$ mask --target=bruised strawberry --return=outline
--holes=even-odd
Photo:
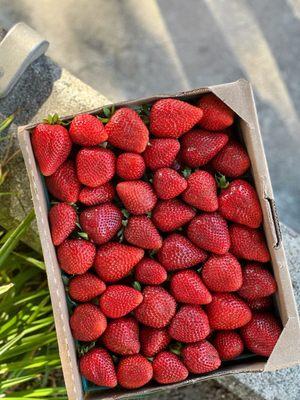
[[[156,170],[153,179],[153,186],[158,197],[162,199],[167,200],[176,197],[184,191],[187,187],[187,183],[185,179],[179,173],[174,170],[170,168],[163,168]]]
[[[167,280],[167,273],[165,269],[161,264],[154,260],[150,258],[145,257],[136,265],[135,270],[135,277],[136,281],[146,285],[159,285]]]
[[[140,214],[145,214],[151,211],[154,207],[156,203],[157,198],[150,184],[146,182],[142,181],[125,181],[117,184],[116,188],[118,195],[126,208],[130,213],[139,215]]]
[[[192,267],[205,260],[207,257],[206,253],[202,250],[196,247],[195,245],[182,235],[174,233],[170,235],[164,240],[161,248],[158,253],[158,259],[167,271],[182,269]]]
[[[52,206],[49,213],[49,217],[50,227],[52,239],[53,244],[56,246],[60,245],[70,234],[74,230],[76,226],[77,215],[75,209],[71,205],[64,203],[59,203]]]
[[[73,142],[79,145],[88,147],[97,145],[107,140],[107,134],[105,131],[103,123],[96,117],[92,115],[88,114],[82,114],[74,117],[70,125],[69,132],[71,138]]]
[[[243,269],[243,284],[238,293],[241,297],[250,300],[254,300],[263,297],[269,296],[276,292],[277,288],[276,282],[269,270],[262,265],[258,263],[248,263]]]
[[[151,380],[153,375],[153,371],[152,364],[146,358],[139,354],[124,357],[121,359],[117,367],[117,375],[118,383],[123,387],[127,389],[133,389],[141,387],[147,384]]]
[[[137,112],[129,108],[121,108],[115,112],[108,123],[106,124],[105,129],[108,136],[108,142],[115,147],[129,152],[142,153],[145,149],[149,140],[149,133],[147,128],[137,113]]]
[[[123,317],[109,322],[107,328],[104,333],[102,337],[103,343],[107,349],[114,353],[122,355],[127,355],[139,353],[140,349],[139,336],[139,328],[137,322],[134,318],[130,317]]]
[[[110,318],[119,318],[124,316],[131,312],[135,308],[142,302],[143,298],[142,294],[137,290],[131,287],[123,285],[112,285],[107,288],[100,298],[99,302],[100,308],[105,315]]]
[[[151,139],[143,155],[146,165],[149,169],[154,170],[165,167],[171,167],[179,151],[180,147],[179,141],[176,139],[165,139]]]
[[[203,113],[201,109],[181,100],[167,98],[169,99],[162,99],[155,102],[152,107],[150,113],[150,129],[151,133],[158,137],[165,137],[178,138],[184,133],[191,129],[194,125],[200,121]]]
[[[184,225],[188,222],[194,217],[196,213],[193,208],[188,205],[177,199],[171,199],[169,200],[159,201],[153,211],[152,216],[152,220],[158,229],[164,232],[168,232],[173,231],[179,228]]]
[[[96,251],[95,247],[92,243],[82,239],[66,239],[62,244],[58,246],[57,251],[57,256],[60,268],[64,271],[69,274],[82,274],[86,272],[93,264],[95,257]]]
[[[217,351],[222,361],[223,360],[232,360],[236,358],[242,354],[244,347],[243,341],[238,333],[234,331],[218,331],[213,341],[213,344]]]
[[[193,343],[186,345],[182,351],[182,356],[184,364],[191,373],[199,374],[206,373],[210,372],[219,368],[221,364],[221,361],[217,351],[213,345],[205,340],[203,340],[197,343]]]
[[[180,382],[186,379],[188,375],[188,371],[177,355],[167,351],[165,351],[158,354],[153,361],[153,377],[158,383],[163,384],[169,384],[173,383]]]
[[[71,160],[66,160],[51,176],[47,176],[45,180],[48,191],[56,198],[62,201],[67,202],[73,203],[77,202],[79,196],[80,188],[80,183],[77,177],[74,162]]]
[[[83,341],[95,341],[102,335],[105,330],[107,326],[107,322],[106,318],[102,313],[98,307],[93,304],[86,303],[78,305],[75,309],[70,319],[70,325],[72,332],[73,337],[78,340]]]
[[[134,216],[130,217],[124,231],[124,237],[129,243],[141,248],[153,250],[161,248],[162,243],[162,239],[159,233],[154,225],[151,220],[146,216],[142,215],[140,216]]]
[[[86,209],[81,213],[79,218],[80,224],[84,232],[86,232],[91,240],[97,244],[103,244],[107,242],[113,238],[120,229],[122,225],[122,213],[114,204],[110,203],[104,204],[92,207]]]
[[[81,357],[79,362],[80,372],[86,379],[98,386],[101,386],[113,388],[117,385],[117,379],[115,369],[112,358],[106,350],[101,348],[93,348]]]
[[[177,302],[191,304],[198,304],[198,305],[210,303],[212,299],[211,295],[202,281],[198,273],[192,270],[186,270],[178,272],[172,276],[170,282],[170,286],[171,294],[173,295]]]
[[[231,246],[230,250],[236,257],[245,259],[250,260],[262,262],[266,262],[270,261],[270,256],[265,240],[263,232],[259,231],[259,230],[236,224],[233,224],[229,229],[230,236]]]
[[[212,93],[207,93],[202,96],[197,104],[201,108],[203,112],[203,116],[199,123],[203,128],[209,130],[214,131],[221,130],[227,128],[233,124],[234,120],[234,111],[230,108],[220,99]]]
[[[69,283],[69,294],[72,299],[79,302],[87,302],[100,295],[107,289],[105,283],[96,276],[88,272],[81,275],[76,276],[71,279]]]
[[[247,305],[249,306],[252,311],[266,311],[272,308],[273,304],[273,301],[271,296],[267,296],[269,297],[263,297],[251,300],[246,300]]]
[[[245,150],[241,144],[233,140],[231,140],[225,145],[213,159],[211,163],[214,169],[220,173],[228,177],[235,178],[240,176],[244,174],[250,167],[250,160]]]
[[[111,150],[103,148],[82,148],[78,153],[76,159],[76,165],[77,175],[80,182],[85,185],[92,188],[97,187],[103,185],[112,179],[115,173],[115,167],[116,159],[114,154]]]
[[[113,187],[112,183],[108,182],[106,184],[96,187],[93,188],[89,187],[83,187],[80,192],[79,195],[79,201],[85,205],[90,206],[92,206],[112,201],[114,197],[115,193],[114,187]]]
[[[116,164],[116,172],[118,176],[125,180],[136,180],[141,179],[145,172],[145,163],[143,158],[140,154],[132,153],[123,153],[118,156]]]
[[[158,329],[147,327],[142,327],[140,331],[141,352],[147,357],[152,357],[163,350],[170,344],[171,338],[167,330],[165,329]]]
[[[115,282],[127,276],[137,263],[143,258],[144,254],[144,250],[135,247],[122,244],[118,243],[107,243],[99,248],[97,252],[94,264],[97,273],[101,279],[105,282]]]

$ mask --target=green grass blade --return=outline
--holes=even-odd
[[[61,362],[59,357],[56,351],[54,354],[50,354],[46,355],[38,356],[35,357],[31,360],[26,359],[21,361],[17,361],[9,363],[4,363],[0,364],[0,374],[4,374],[10,372],[24,371],[31,370],[39,369],[45,366],[55,368],[61,368]]]
[[[0,132],[4,131],[7,127],[8,128],[13,121],[15,117],[16,112],[15,112],[0,122]]]
[[[32,257],[20,254],[16,252],[13,252],[12,254],[24,261],[28,262],[28,263],[37,267],[44,271],[45,271],[45,266],[44,262],[43,262]]]
[[[65,387],[58,387],[54,388],[48,387],[50,388],[45,388],[39,389],[41,388],[31,390],[21,391],[16,392],[10,396],[16,396],[14,395],[22,396],[22,398],[26,398],[31,397],[29,398],[44,397],[51,397],[51,400],[53,395],[58,396],[62,395],[66,395],[66,391]],[[10,395],[7,395],[8,398]],[[60,399],[62,399],[61,396]]]
[[[0,286],[0,295],[4,294],[5,293],[13,287],[15,285],[12,283],[9,284]]]
[[[0,390],[8,389],[9,388],[15,386],[33,379],[37,379],[37,375],[35,374],[31,374],[33,375],[29,375],[15,378],[5,380],[4,382],[0,382]]]

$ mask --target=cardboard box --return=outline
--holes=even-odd
[[[276,301],[283,326],[283,331],[271,355],[267,361],[263,358],[256,356],[246,357],[230,362],[224,363],[223,367],[215,372],[191,378],[183,382],[175,384],[162,386],[154,384],[137,390],[127,391],[120,389],[93,389],[84,394],[82,383],[77,364],[75,344],[72,337],[68,321],[69,317],[65,291],[53,244],[51,240],[47,214],[48,208],[46,190],[35,160],[30,141],[30,132],[35,125],[30,125],[20,128],[18,133],[20,145],[28,173],[37,220],[45,261],[59,347],[65,381],[70,400],[93,399],[122,399],[140,396],[168,389],[192,384],[209,378],[242,372],[271,371],[291,366],[300,362],[300,328],[297,310],[282,241],[268,169],[259,128],[253,95],[250,84],[243,79],[233,83],[197,89],[191,91],[174,94],[169,94],[133,101],[117,103],[116,107],[127,105],[131,106],[152,102],[163,97],[175,97],[183,100],[188,99],[192,101],[202,94],[208,92],[212,92],[228,105],[240,117],[238,123],[240,132],[251,160],[253,178],[262,208],[264,220],[264,227],[278,289],[276,296]],[[94,114],[101,112],[100,108],[88,112]],[[67,116],[64,120],[68,120],[74,116]]]

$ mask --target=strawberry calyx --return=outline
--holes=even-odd
[[[134,281],[132,284],[133,288],[141,292],[142,291],[142,287],[140,283],[138,281]]]
[[[86,232],[77,232],[77,235],[81,238],[85,240],[89,240],[89,236],[88,235]]]
[[[190,168],[186,168],[182,171],[182,175],[186,178],[187,178],[191,175],[192,171]]]
[[[94,341],[88,344],[84,344],[82,345],[78,344],[78,351],[79,355],[83,356],[85,354],[90,350],[95,347],[96,342]]]
[[[176,343],[172,343],[169,347],[170,352],[174,354],[179,356],[181,355],[182,343],[178,342],[174,342]]]
[[[229,182],[224,175],[218,172],[215,175],[215,179],[219,188],[221,189],[225,189],[229,186]]]
[[[61,125],[66,124],[62,122],[58,114],[56,113],[54,114],[48,114],[48,116],[43,119],[43,121],[45,124],[54,125]]]
[[[103,123],[105,123],[109,122],[109,121],[115,112],[115,107],[113,104],[111,107],[105,106],[102,109],[102,111],[105,117],[99,116],[96,117]]]

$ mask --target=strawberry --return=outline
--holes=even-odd
[[[279,322],[272,314],[265,312],[255,313],[252,318],[250,322],[241,329],[241,335],[245,345],[250,351],[256,354],[267,357],[270,356],[278,340],[282,330],[281,324]]]
[[[154,260],[150,258],[145,257],[136,265],[135,270],[135,279],[142,284],[149,285],[160,285],[167,280],[167,272],[161,264]]]
[[[119,363],[117,369],[117,375],[118,383],[124,388],[129,389],[133,389],[141,387],[147,384],[152,378],[153,374],[153,370],[152,365],[146,358],[139,354],[135,354],[137,355],[132,355],[122,358]]]
[[[112,285],[107,288],[100,298],[99,303],[101,311],[109,318],[119,318],[125,316],[138,306],[142,302],[143,298],[142,294],[137,290],[131,287],[123,285]]]
[[[62,270],[69,274],[82,274],[86,272],[93,264],[95,258],[96,250],[94,244],[88,241],[81,239],[66,239],[62,244],[58,246],[57,251],[57,256],[60,267]]]
[[[233,124],[234,120],[234,111],[230,108],[219,98],[212,93],[207,93],[202,96],[199,101],[197,105],[201,108],[203,112],[203,116],[199,123],[204,129],[215,131],[220,130],[227,128]]]
[[[249,306],[251,310],[256,311],[266,311],[272,308],[273,302],[272,297],[270,296],[266,297],[263,297],[252,300],[246,300],[247,305]]]
[[[71,138],[73,142],[79,145],[88,147],[97,145],[107,140],[108,137],[103,124],[98,118],[92,115],[88,114],[82,114],[74,117],[70,125],[69,132]]]
[[[156,171],[153,178],[153,186],[158,197],[165,200],[171,199],[178,196],[181,193],[187,188],[187,182],[179,173],[174,170],[170,168],[161,168]]]
[[[77,215],[75,209],[71,205],[64,203],[59,203],[52,206],[49,213],[49,219],[52,241],[55,246],[60,245],[70,234],[74,230],[76,226]]]
[[[150,130],[152,134],[158,137],[166,137],[177,138],[192,128],[195,124],[201,120],[203,114],[201,109],[181,100],[169,98],[156,101],[153,105],[150,112]]]
[[[143,291],[143,302],[135,309],[134,313],[137,320],[141,323],[148,326],[155,328],[162,328],[166,326],[171,320],[175,313],[176,307],[176,303],[174,299],[165,289],[161,287],[151,286],[146,286]]]
[[[199,275],[195,271],[191,270],[185,270],[178,272],[171,277],[170,285],[171,293],[177,302],[192,304],[198,304],[198,305],[210,303],[212,299],[211,295],[203,283]]]
[[[118,176],[125,180],[136,180],[141,179],[145,172],[145,163],[143,158],[140,154],[132,153],[123,153],[118,156],[116,164],[116,172]]]
[[[90,273],[84,273],[86,274],[79,275],[72,278],[69,283],[69,294],[72,299],[79,302],[87,302],[100,295],[107,289],[105,283],[96,276]]]
[[[56,172],[59,167],[66,161],[71,151],[72,143],[67,129],[60,125],[54,125],[43,123],[35,127],[31,136],[31,141],[35,157],[37,160],[41,173],[45,176],[49,176]]]
[[[267,268],[262,265],[258,263],[248,263],[243,269],[243,284],[238,293],[242,298],[249,300],[254,300],[263,297],[269,296],[276,292],[277,288],[276,282],[273,276]]]
[[[172,338],[180,342],[188,343],[192,342],[196,342],[206,338],[210,333],[210,327],[208,318],[205,312],[197,305],[183,305],[175,315],[171,322],[168,332]]]
[[[229,229],[230,236],[231,246],[230,250],[236,257],[245,259],[250,260],[262,262],[266,262],[270,261],[270,256],[265,240],[263,232],[261,231],[237,224],[233,224]]]
[[[94,264],[96,271],[100,278],[106,282],[115,282],[127,276],[137,263],[143,258],[144,254],[144,250],[135,247],[122,244],[118,243],[107,243],[99,248],[97,252]]]
[[[239,328],[245,325],[251,320],[252,314],[250,309],[245,302],[235,295],[230,293],[215,293],[212,298],[212,302],[207,305],[206,309],[210,325],[212,329],[223,330],[230,330]]]
[[[45,180],[48,191],[56,198],[62,201],[67,202],[74,203],[78,200],[80,189],[80,183],[77,177],[74,162],[71,160],[66,160],[51,176],[47,176]]]
[[[262,211],[256,191],[248,182],[239,179],[240,180],[233,180],[225,190],[224,188],[219,196],[219,213],[226,219],[253,228],[258,228],[262,221]]]
[[[199,342],[186,345],[182,351],[183,363],[191,373],[199,374],[206,373],[210,372],[219,368],[221,364],[221,361],[217,351],[213,345],[205,340]]]
[[[134,318],[130,317],[123,317],[109,322],[107,328],[102,336],[102,340],[106,348],[112,352],[122,355],[127,355],[139,353],[140,349],[139,334],[139,328],[137,322]]]
[[[110,203],[100,205],[96,206],[87,208],[80,214],[79,218],[80,224],[84,232],[86,232],[91,240],[97,244],[103,244],[107,242],[113,238],[120,229],[122,225],[122,213],[114,204]]]
[[[242,269],[240,264],[236,258],[232,254],[228,253],[223,255],[212,255],[205,263],[201,271],[202,278],[205,284],[211,291],[218,292],[233,292],[239,290],[241,287],[243,282]]]
[[[226,221],[217,213],[204,213],[200,215],[195,217],[190,223],[187,230],[187,235],[190,240],[196,245],[205,250],[218,254],[223,254],[227,253],[230,247],[230,240],[229,233]]]
[[[166,237],[161,248],[158,253],[158,259],[167,271],[171,271],[181,269],[192,267],[205,260],[207,256],[205,252],[197,247],[185,237],[179,234],[175,233]]]
[[[214,178],[209,172],[199,170],[191,174],[187,179],[187,188],[183,194],[182,197],[185,202],[203,211],[212,212],[218,210],[217,186]]]
[[[106,318],[102,313],[98,307],[93,304],[86,303],[78,305],[75,309],[70,319],[70,325],[72,332],[73,337],[78,340],[83,341],[95,341],[102,335],[105,330],[107,326],[107,322]]]
[[[108,142],[112,145],[118,148],[129,152],[142,153],[145,149],[147,145],[149,138],[149,133],[147,128],[137,113],[137,112],[129,108],[121,108],[115,112],[107,124],[106,123],[105,130],[108,136]]]
[[[110,149],[100,148],[84,148],[79,151],[76,158],[76,165],[77,175],[80,182],[85,185],[92,188],[97,187],[103,185],[112,179],[115,173],[115,167],[116,159],[114,154]]]
[[[117,385],[117,379],[115,370],[112,358],[106,350],[101,348],[93,348],[81,357],[79,362],[80,372],[86,379],[98,386],[101,386],[113,388]]]
[[[150,184],[143,181],[125,181],[117,184],[116,188],[118,195],[126,208],[130,213],[135,214],[145,214],[151,211],[154,207],[156,203],[157,198]]]
[[[130,217],[124,231],[124,237],[129,243],[142,248],[147,249],[159,249],[162,244],[162,239],[159,233],[149,217],[143,215],[139,215]]]
[[[228,135],[222,132],[214,133],[207,131],[199,129],[194,129],[183,136],[182,140],[181,155],[182,161],[189,166],[193,168],[199,167],[204,165],[208,163],[212,158],[216,156],[219,151],[225,146],[228,141]]]
[[[179,141],[175,139],[151,139],[143,154],[144,160],[146,165],[149,169],[154,170],[165,167],[171,167],[179,151],[180,147]]]
[[[167,330],[165,329],[158,329],[147,327],[142,327],[140,331],[141,352],[147,357],[152,357],[163,350],[170,344],[171,338]]]
[[[188,370],[180,360],[179,357],[172,353],[167,351],[165,351],[158,354],[153,361],[153,377],[158,383],[163,384],[167,384],[174,383],[182,381],[186,379],[188,375]]]
[[[173,231],[179,228],[184,225],[188,222],[194,217],[196,213],[193,208],[189,206],[177,199],[171,199],[169,200],[159,201],[153,211],[152,216],[152,220],[157,228],[164,232],[168,232]]]
[[[211,163],[214,169],[220,173],[228,177],[235,178],[244,174],[250,167],[250,160],[245,150],[241,144],[236,141],[232,140],[225,145],[213,159]]]
[[[96,205],[112,201],[114,197],[115,193],[114,187],[113,187],[112,183],[108,182],[105,184],[94,188],[88,187],[83,187],[80,192],[79,195],[79,201],[85,205],[90,206]]]
[[[218,331],[212,343],[216,349],[219,355],[221,360],[231,360],[236,358],[241,355],[244,349],[244,345],[242,340],[240,336],[237,332],[233,331]]]

